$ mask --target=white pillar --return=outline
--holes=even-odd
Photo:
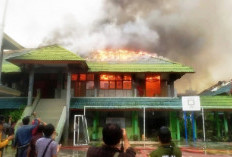
[[[28,96],[27,105],[32,105],[32,100],[33,92],[34,78],[34,69],[32,69],[34,68],[30,69],[29,76],[29,83],[28,92]]]
[[[0,46],[0,86],[2,83],[2,71],[3,57],[3,48],[2,50]],[[1,40],[1,39],[0,38],[0,40]],[[1,45],[1,44],[0,43],[0,45]]]
[[[143,128],[144,138],[144,142],[146,138],[146,128],[145,130],[146,126],[146,109],[145,111],[146,108],[144,106],[143,111],[143,122],[144,120],[143,124],[144,123]],[[145,145],[144,144],[144,146],[145,146]]]
[[[206,139],[205,130],[205,124],[204,111],[203,106],[202,109],[202,115],[203,129],[203,135],[204,143]]]
[[[71,72],[68,72],[67,75],[67,86],[66,101],[66,116],[65,131],[65,132],[64,136],[65,140],[66,145],[68,141],[69,127],[69,111],[70,107],[71,91]]]

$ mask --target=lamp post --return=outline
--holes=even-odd
[[[1,79],[2,80],[1,76],[2,70],[3,55],[3,47],[2,49],[3,41],[3,36],[5,21],[6,13],[8,2],[8,0],[5,0],[5,4],[3,10],[2,22],[1,20],[2,23],[0,25],[0,86],[2,83]]]

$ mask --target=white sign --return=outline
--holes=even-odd
[[[200,97],[198,96],[183,96],[182,99],[182,107],[183,111],[199,111],[201,110],[200,103]]]

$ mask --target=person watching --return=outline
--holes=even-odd
[[[9,136],[5,139],[2,139],[2,137],[4,126],[2,125],[4,125],[2,121],[0,121],[0,157],[2,157],[2,152],[4,147],[8,145],[9,141],[13,139],[14,137],[14,135]]]
[[[15,140],[13,144],[14,147],[17,147],[16,156],[17,157],[26,157],[27,155],[27,149],[30,143],[32,136],[32,130],[39,125],[39,121],[40,121],[38,118],[36,119],[34,125],[29,125],[30,120],[29,116],[27,116],[22,119],[22,121],[23,125],[16,131]]]
[[[158,137],[160,144],[160,145],[155,151],[151,152],[149,157],[181,157],[182,155],[182,154],[179,148],[175,146],[175,145],[171,140],[171,133],[169,129],[166,127],[164,126],[160,128],[158,133]]]
[[[127,136],[126,131],[125,129],[121,129],[119,125],[115,124],[107,124],[103,129],[102,131],[103,139],[104,144],[100,147],[90,147],[87,152],[87,157],[135,157],[136,153],[132,147],[131,149]],[[125,146],[120,148],[120,141],[122,140]]]
[[[48,125],[44,126],[43,133],[44,133],[44,137],[41,138],[36,141],[36,151],[37,157],[57,157],[57,153],[58,153],[61,146],[62,145],[58,145],[58,143],[54,141],[56,133],[55,130],[54,126],[51,124],[46,124]]]

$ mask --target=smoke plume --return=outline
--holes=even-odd
[[[90,25],[84,25],[73,16],[68,15],[64,23],[45,38],[43,44],[50,44],[57,43],[62,45],[81,55],[86,55],[90,52],[97,49],[114,48],[127,48],[135,50],[142,50],[156,53],[159,55],[184,64],[193,67],[196,72],[195,74],[188,74],[176,82],[177,92],[183,92],[189,89],[200,91],[206,88],[220,80],[227,80],[231,79],[232,73],[231,65],[232,51],[232,21],[230,8],[232,7],[232,2],[227,0],[207,0],[203,1],[199,0],[194,1],[188,0],[103,0],[102,14],[97,17]]]

